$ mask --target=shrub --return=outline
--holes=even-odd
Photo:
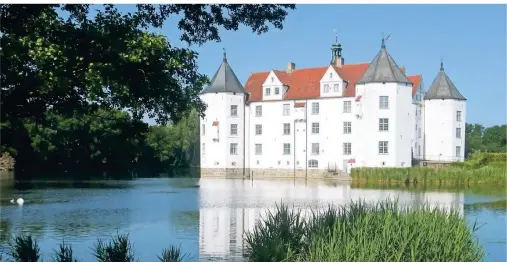
[[[37,241],[33,239],[31,235],[22,235],[20,236],[14,237],[12,243],[10,243],[11,251],[10,249],[10,254],[12,258],[15,262],[38,262],[41,256],[39,247]]]
[[[189,254],[182,254],[180,248],[175,246],[171,246],[167,249],[162,250],[162,256],[156,256],[159,258],[160,262],[181,262],[185,260],[186,259],[192,259],[192,257],[189,257]]]

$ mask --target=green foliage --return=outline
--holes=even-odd
[[[400,182],[407,183],[438,184],[447,183],[461,184],[478,183],[490,183],[494,184],[498,183],[505,184],[507,179],[505,175],[507,171],[507,166],[506,161],[507,153],[475,153],[464,162],[450,164],[448,167],[441,168],[423,167],[397,168],[353,168],[351,171],[351,177],[357,182],[377,182],[398,183]]]
[[[465,146],[466,157],[473,153],[480,152],[507,152],[507,125],[497,125],[490,127],[486,128],[480,124],[470,124],[466,123]]]
[[[188,253],[182,254],[180,248],[175,246],[171,246],[167,249],[164,249],[161,256],[156,256],[159,258],[160,262],[181,262],[186,260],[187,259],[192,259],[192,257],[190,257]]]
[[[11,248],[10,253],[12,259],[16,262],[38,262],[41,256],[40,248],[36,240],[30,235],[22,235],[14,238],[13,239],[12,243],[10,243]]]
[[[296,225],[288,223],[275,223],[267,218],[258,223],[252,233],[247,233],[247,250],[246,257],[248,261],[296,261],[315,262],[340,261],[482,261],[483,255],[482,247],[474,240],[473,233],[477,227],[469,228],[464,218],[455,209],[448,212],[436,208],[431,210],[427,205],[420,208],[402,208],[395,202],[386,201],[375,204],[367,204],[363,202],[352,203],[349,207],[342,207],[338,209],[330,207],[324,213],[316,214]],[[286,207],[282,206],[277,211],[286,216],[288,221],[300,220],[300,214],[288,212]],[[293,237],[298,240],[289,245],[287,240],[291,236],[279,235],[278,232],[297,232]],[[261,222],[268,221],[269,227]],[[266,241],[264,245],[259,241]]]
[[[138,125],[145,116],[153,118],[160,124],[177,123],[192,109],[202,116],[205,106],[197,95],[203,86],[209,82],[208,77],[198,72],[197,53],[190,49],[174,47],[164,35],[153,33],[153,28],[161,28],[166,20],[179,16],[178,28],[181,32],[181,39],[189,44],[202,44],[208,41],[220,41],[219,29],[237,30],[241,24],[249,27],[256,33],[268,32],[269,24],[280,30],[288,10],[295,9],[295,5],[174,5],[137,5],[134,12],[121,12],[113,5],[39,5],[1,4],[0,9],[2,16],[2,28],[0,58],[2,92],[0,113],[1,141],[0,152],[8,152],[17,159],[16,168],[23,170],[32,167],[37,170],[40,165],[54,166],[68,172],[69,166],[78,167],[94,166],[101,161],[105,163],[97,169],[104,171],[115,169],[114,164],[123,161],[129,170],[139,157],[138,147],[144,131],[142,126],[132,127],[131,123]],[[93,116],[111,117],[114,121],[98,120]],[[188,141],[177,147],[186,148],[193,147]],[[162,153],[158,157],[170,156],[169,150]],[[111,155],[112,151],[121,154],[117,156]],[[124,142],[119,142],[120,137],[128,140]]]
[[[119,234],[112,237],[110,241],[107,243],[100,239],[97,242],[94,247],[94,256],[98,262],[131,262],[136,261],[132,245],[127,234]],[[22,235],[14,238],[11,244],[10,253],[12,259],[16,262],[42,262],[40,249],[36,240],[30,235],[26,236]],[[170,246],[170,247],[162,251],[162,256],[156,256],[162,262],[181,262],[194,259],[188,253],[182,254],[180,247]],[[64,243],[59,244],[59,250],[55,250],[55,254],[53,258],[53,262],[78,262],[78,260],[73,257],[73,251],[71,246]],[[0,255],[0,259],[2,259],[2,255]]]
[[[53,259],[53,262],[78,262],[78,261],[73,255],[73,251],[71,246],[64,244],[66,243],[61,243],[58,250],[55,250],[55,255]]]

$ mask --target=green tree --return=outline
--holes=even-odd
[[[241,24],[249,27],[257,34],[267,32],[270,26],[280,29],[289,9],[294,9],[295,5],[138,5],[135,12],[121,12],[113,5],[94,6],[88,5],[21,5],[1,4],[2,17],[0,63],[1,69],[0,122],[2,151],[7,151],[16,156],[17,166],[26,167],[32,165],[34,160],[48,157],[47,152],[59,151],[58,157],[69,156],[71,150],[78,150],[82,145],[78,145],[69,138],[76,135],[68,132],[84,133],[88,131],[73,127],[80,125],[75,123],[83,115],[92,115],[99,111],[126,110],[131,116],[133,121],[140,121],[145,116],[153,117],[159,124],[176,123],[193,107],[201,116],[205,107],[197,95],[209,78],[197,71],[197,53],[190,49],[174,47],[165,36],[147,31],[151,28],[160,28],[169,17],[180,16],[178,27],[181,31],[181,39],[189,44],[202,44],[208,41],[220,41],[219,29],[237,30]],[[55,121],[63,125],[63,133],[70,136],[62,139],[65,143],[52,144],[44,139],[55,136],[43,132],[54,130]],[[91,148],[87,159],[96,157]],[[66,145],[68,149],[52,148]],[[106,163],[113,157],[107,154]],[[108,145],[114,148],[122,148],[115,145]],[[138,128],[131,132],[141,132]]]

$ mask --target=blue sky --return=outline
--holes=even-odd
[[[245,83],[251,72],[266,71],[273,69],[284,69],[289,61],[296,63],[297,68],[324,66],[330,62],[330,47],[335,38],[333,28],[337,29],[342,46],[345,63],[370,62],[379,50],[382,34],[391,34],[391,38],[386,42],[387,48],[397,63],[406,67],[408,74],[422,74],[426,91],[439,70],[441,57],[443,58],[445,70],[462,94],[468,99],[467,108],[467,122],[483,124],[487,126],[506,123],[506,5],[297,5],[297,9],[290,12],[285,22],[283,30],[274,30],[262,35],[253,34],[250,28],[243,27],[236,31],[221,31],[222,43],[209,42],[201,46],[191,46],[199,55],[199,71],[212,77],[221,62],[223,46],[227,51],[228,60],[241,82]],[[176,26],[177,18],[168,21],[163,29],[157,30],[167,36],[174,46],[187,47],[179,41],[180,33]],[[130,10],[133,6],[123,6],[124,11]]]

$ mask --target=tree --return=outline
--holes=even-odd
[[[182,31],[181,39],[189,44],[202,44],[208,41],[220,41],[218,30],[222,27],[228,30],[237,30],[240,25],[246,25],[258,34],[267,32],[270,24],[275,28],[280,29],[289,9],[295,9],[293,5],[137,5],[137,11],[130,13],[122,13],[113,5],[104,5],[100,8],[88,5],[22,5],[2,4],[0,65],[1,69],[1,101],[0,118],[2,150],[15,155],[18,165],[27,165],[42,152],[32,149],[31,133],[25,128],[27,122],[40,127],[51,124],[55,114],[64,118],[94,113],[99,111],[127,110],[135,122],[147,115],[153,118],[159,123],[165,124],[170,120],[176,123],[193,106],[201,116],[205,107],[197,95],[209,79],[197,71],[197,53],[190,49],[173,47],[165,36],[149,32],[148,28],[160,28],[170,16],[182,15],[177,27]],[[94,15],[91,9],[97,9]]]

